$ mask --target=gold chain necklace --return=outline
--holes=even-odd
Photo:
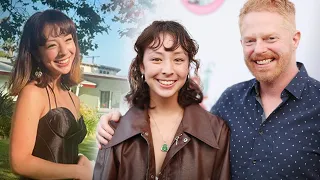
[[[169,148],[167,143],[164,138],[164,137],[161,132],[157,124],[156,120],[152,117],[151,113],[149,113],[151,118],[155,123],[157,129],[164,143],[163,144],[160,149],[162,152],[168,152]],[[181,113],[179,113],[177,118],[176,121],[178,122],[182,122],[177,120],[179,119]],[[176,125],[175,125],[171,128],[170,132],[171,132]]]

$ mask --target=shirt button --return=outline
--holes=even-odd
[[[259,130],[259,134],[262,135],[263,135],[263,130]]]
[[[253,164],[257,164],[255,163],[258,161],[254,160],[252,162]]]
[[[151,178],[154,179],[154,175],[150,175]]]

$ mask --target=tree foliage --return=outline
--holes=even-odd
[[[4,92],[4,87],[0,87],[0,137],[9,137],[11,125],[11,118],[13,114],[14,106],[14,102],[12,97],[8,94]]]
[[[97,109],[91,108],[85,104],[83,103],[81,103],[80,106],[80,113],[82,116],[85,122],[87,129],[87,134],[90,135],[94,135],[94,134],[96,131],[96,127],[99,120],[98,112]]]
[[[15,0],[0,0],[0,39],[2,43],[11,42],[5,51],[9,52],[14,52],[25,21],[35,12],[46,9],[57,9],[62,11],[68,15],[75,22],[77,26],[79,43],[82,55],[87,55],[89,51],[98,48],[98,44],[94,43],[94,39],[98,34],[109,33],[111,26],[110,22],[115,23],[120,23],[128,25],[128,27],[123,29],[118,30],[120,37],[125,36],[132,36],[135,30],[135,26],[142,17],[145,11],[151,9],[154,5],[152,0],[109,0],[101,4],[104,1],[94,0]]]

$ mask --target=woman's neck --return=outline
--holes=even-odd
[[[160,96],[152,97],[150,99],[150,107],[154,107],[151,111],[156,114],[168,114],[166,115],[175,114],[179,111],[179,112],[183,110],[183,108],[179,105],[178,100],[178,94],[177,94],[172,97],[167,98],[159,97]]]
[[[50,82],[48,84],[53,90],[57,92],[63,90],[63,89],[61,85],[61,78],[60,77],[55,79],[54,79]]]

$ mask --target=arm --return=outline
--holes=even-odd
[[[98,153],[94,170],[93,180],[108,180],[117,179],[118,171],[118,167],[116,158],[114,154],[114,147],[109,147],[111,148],[104,149],[100,149]]]
[[[216,173],[211,177],[215,177],[213,179],[225,180],[229,180],[230,178],[230,160],[229,155],[230,155],[229,151],[230,145],[229,146],[230,140],[230,132],[229,128],[225,122],[224,122],[221,129],[219,138],[218,139],[218,144],[220,149],[218,151],[215,158],[216,158],[213,171],[214,172]]]
[[[227,104],[228,102],[228,98],[230,102],[230,96],[231,88],[227,88],[221,95],[214,105],[212,107],[210,110],[211,113],[223,119],[227,118],[223,116],[225,115],[223,106],[229,105]]]
[[[111,139],[114,133],[114,130],[109,124],[110,121],[118,122],[121,116],[120,112],[119,111],[115,111],[107,114],[102,115],[97,125],[96,132],[96,137],[98,148],[101,149],[101,144],[106,145]]]
[[[11,167],[14,173],[36,179],[66,179],[70,178],[83,179],[89,179],[90,174],[85,166],[77,165],[58,164],[33,156],[32,153],[35,143],[37,132],[38,123],[41,115],[45,108],[44,102],[47,102],[43,93],[42,89],[39,88],[33,85],[27,85],[20,93],[17,102],[15,111],[12,119],[12,123],[10,141],[10,161]]]

